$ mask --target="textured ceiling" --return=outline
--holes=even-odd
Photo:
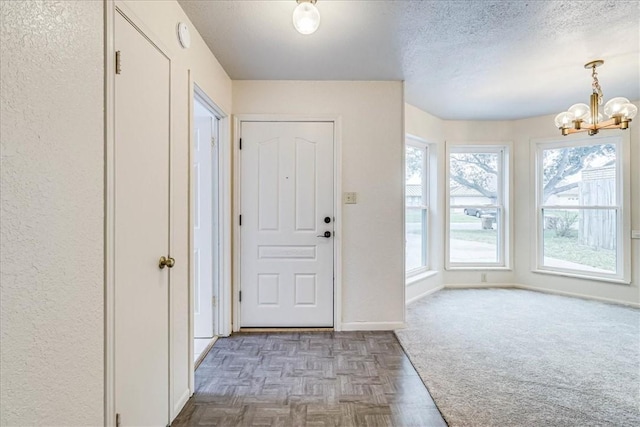
[[[292,24],[292,12],[296,5],[295,0],[279,1],[256,1],[178,0],[232,80],[405,80],[406,101],[443,119],[510,119],[530,117],[564,111],[574,102],[587,102],[591,89],[590,71],[583,69],[583,64],[593,59],[605,59],[605,65],[598,70],[606,101],[614,96],[624,96],[636,101],[640,96],[640,1],[347,1],[317,0],[322,22],[317,32],[308,36],[297,33]]]

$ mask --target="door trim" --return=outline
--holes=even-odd
[[[334,229],[333,250],[334,276],[333,308],[334,314],[333,328],[336,332],[342,330],[342,198],[342,116],[308,116],[249,114],[234,115],[233,164],[234,183],[233,194],[233,275],[232,298],[232,331],[237,333],[240,329],[239,291],[240,283],[240,227],[239,223],[240,205],[240,154],[239,145],[242,123],[247,122],[330,122],[334,124],[334,214],[335,218]]]
[[[105,64],[104,83],[105,108],[104,115],[104,258],[104,390],[104,426],[115,426],[115,308],[114,304],[115,292],[115,255],[114,251],[115,233],[115,217],[114,213],[115,205],[114,185],[115,181],[115,166],[114,162],[115,150],[115,75],[112,71],[115,67],[115,59],[113,53],[115,49],[115,9],[114,0],[104,0],[104,23],[105,27],[104,60]]]

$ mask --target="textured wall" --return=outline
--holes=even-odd
[[[103,37],[103,3],[98,1],[1,1],[0,5],[1,25],[1,181],[1,241],[0,252],[1,274],[1,312],[0,425],[99,425],[103,423]]]

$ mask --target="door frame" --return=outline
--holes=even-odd
[[[189,195],[189,297],[189,376],[189,388],[192,394],[195,390],[194,333],[194,309],[193,298],[195,290],[193,258],[194,240],[193,222],[195,213],[193,208],[194,198],[193,162],[194,106],[196,99],[209,109],[218,121],[217,160],[213,163],[217,173],[218,198],[217,203],[218,225],[216,231],[218,235],[218,271],[217,302],[214,327],[214,336],[227,336],[231,334],[231,273],[230,269],[231,261],[231,235],[229,214],[231,203],[230,169],[229,126],[229,117],[206,93],[197,83],[189,70]]]
[[[217,224],[212,222],[213,243],[216,247],[212,247],[212,260],[214,268],[212,274],[215,279],[214,286],[214,294],[217,298],[215,311],[213,317],[213,337],[218,336],[221,325],[219,296],[222,280],[223,269],[222,262],[225,254],[220,250],[222,245],[224,232],[222,217],[224,213],[223,206],[221,202],[224,178],[221,158],[222,146],[221,127],[222,121],[225,116],[223,112],[197,83],[191,79],[191,73],[189,72],[190,85],[193,89],[191,95],[192,100],[189,110],[189,162],[189,247],[190,263],[189,268],[190,306],[192,305],[196,286],[195,282],[194,261],[191,257],[194,251],[194,231],[193,226],[195,219],[195,187],[193,162],[194,162],[193,144],[195,119],[194,106],[196,101],[206,108],[217,122],[216,126],[217,132],[215,146],[213,150],[212,167],[212,175],[215,179],[211,187],[215,211],[212,214],[212,219],[217,219]],[[191,309],[190,318],[193,322],[193,314]]]
[[[306,116],[284,115],[250,114],[234,115],[233,162],[233,180],[234,184],[233,193],[233,261],[232,312],[232,331],[237,333],[240,329],[240,304],[239,297],[241,269],[240,225],[239,221],[241,197],[241,176],[240,145],[242,122],[329,122],[334,124],[333,168],[334,172],[334,217],[333,262],[334,267],[333,312],[334,316],[333,327],[335,331],[342,331],[342,196],[342,121],[341,116]]]

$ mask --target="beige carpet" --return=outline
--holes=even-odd
[[[409,305],[407,317],[408,328],[395,333],[429,390],[449,426],[640,426],[640,309],[515,289],[475,289],[471,290],[444,290]]]

